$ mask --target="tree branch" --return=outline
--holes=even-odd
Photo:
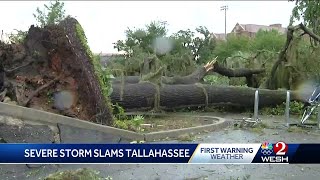
[[[286,42],[278,57],[278,59],[274,64],[271,70],[270,78],[268,79],[266,83],[269,89],[274,89],[277,87],[272,87],[271,84],[271,82],[274,82],[275,74],[276,71],[281,62],[285,60],[286,58],[286,52],[290,44],[293,39],[293,34],[297,27],[289,27],[288,29]]]
[[[301,23],[297,26],[301,29],[307,34],[315,40],[319,42],[320,42],[320,37],[314,33],[304,25]]]
[[[286,53],[290,44],[293,39],[294,35],[294,31],[298,30],[299,29],[303,30],[305,32],[302,34],[307,34],[315,40],[320,42],[320,37],[314,33],[304,25],[301,22],[299,25],[295,26],[288,27],[287,38],[286,42],[282,50],[279,55],[278,59],[274,64],[271,71],[270,77],[267,81],[267,87],[270,89],[275,89],[278,87],[273,87],[271,82],[274,82],[275,80],[275,73],[278,67],[282,61],[286,61]]]
[[[219,65],[218,62],[216,62],[212,71],[220,74],[224,76],[231,77],[244,77],[249,76],[255,74],[259,74],[265,72],[265,69],[249,69],[245,68],[233,69],[224,67]]]

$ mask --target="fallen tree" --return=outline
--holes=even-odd
[[[216,86],[199,84],[179,85],[164,85],[159,87],[152,83],[144,82],[145,83],[128,84],[124,84],[122,88],[121,85],[113,85],[114,92],[111,95],[112,102],[117,103],[129,111],[132,110],[144,110],[157,109],[168,110],[177,108],[192,107],[215,105],[226,105],[246,107],[253,107],[256,89],[243,87],[221,86]],[[259,106],[261,107],[274,106],[285,102],[286,98],[286,90],[275,90],[259,89]],[[303,101],[303,99],[298,92],[292,92],[291,96],[291,100]],[[160,92],[160,95],[156,94]]]
[[[7,95],[19,105],[34,108],[40,108],[47,111],[64,114],[70,114],[74,117],[88,120],[93,119],[97,122],[105,124],[111,124],[113,119],[108,104],[105,91],[106,85],[102,83],[92,53],[87,47],[82,29],[78,22],[72,18],[67,18],[58,25],[41,28],[31,26],[24,44],[7,44],[1,43],[0,50],[0,101]],[[219,65],[216,61],[212,61],[197,69],[189,75],[180,77],[163,77],[160,68],[156,72],[141,76],[122,77],[113,81],[113,91],[110,97],[113,103],[117,103],[128,110],[141,110],[156,109],[168,110],[178,108],[217,105],[227,105],[247,107],[252,107],[254,103],[254,88],[224,86],[216,86],[200,84],[204,76],[211,72],[215,72],[228,77],[249,77],[255,74],[264,73],[263,69],[252,70],[248,69],[229,69]],[[62,111],[56,109],[49,103],[48,94],[65,90],[71,91],[74,96],[72,106]],[[286,101],[286,90],[274,90],[260,89],[260,107],[278,105]],[[293,90],[291,100],[303,101],[303,97]]]

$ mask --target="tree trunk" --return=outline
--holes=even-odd
[[[187,107],[192,107],[214,105],[228,105],[246,107],[253,107],[256,89],[243,87],[219,86],[196,84],[191,85],[165,85],[159,88],[160,95],[159,104],[160,108],[164,110]],[[147,83],[125,84],[123,88],[122,97],[120,97],[121,87],[120,85],[114,85],[111,97],[112,102],[116,103],[116,102],[127,110],[149,110],[155,107],[155,101],[157,90],[157,85],[145,82]],[[273,90],[259,89],[259,106],[261,107],[278,105],[286,101],[286,91],[280,90]],[[300,98],[296,92],[292,92],[291,96],[291,100],[299,100]]]

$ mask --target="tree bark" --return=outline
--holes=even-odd
[[[193,107],[215,105],[227,105],[245,107],[253,107],[256,89],[243,87],[219,86],[196,84],[191,85],[165,85],[160,88],[160,108],[164,110],[187,107]],[[146,82],[147,83],[125,84],[123,90],[122,97],[120,97],[121,87],[120,85],[114,85],[111,97],[112,102],[117,103],[123,107],[128,111],[133,110],[149,110],[154,108],[157,88],[154,84]],[[273,90],[259,89],[259,107],[274,106],[283,103],[286,99],[286,91],[282,90]],[[291,100],[301,100],[296,92],[292,92],[291,96]]]

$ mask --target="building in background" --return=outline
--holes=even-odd
[[[255,37],[256,33],[260,30],[268,30],[266,31],[272,30],[276,30],[281,33],[283,33],[283,34],[287,32],[287,28],[282,27],[282,24],[272,24],[268,26],[266,25],[248,24],[241,24],[237,23],[234,27],[231,32],[227,34],[227,36],[231,34],[242,36]],[[224,33],[213,33],[212,36],[218,40],[225,40],[225,36]]]
[[[268,31],[272,30],[276,30],[281,33],[283,34],[286,33],[287,30],[288,29],[281,26],[283,25],[279,24],[273,24],[268,26],[264,25],[248,24],[241,24],[237,23],[231,32],[233,34],[240,35],[244,35],[250,37],[255,37],[256,33],[260,30],[264,30]]]
[[[212,33],[211,35],[211,39],[212,38],[220,40],[225,40],[225,34],[223,33]]]

